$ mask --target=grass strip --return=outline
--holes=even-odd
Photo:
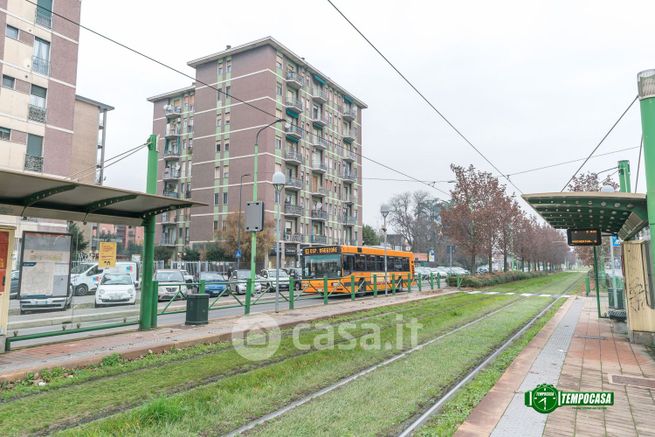
[[[520,292],[551,294],[559,294],[570,290],[584,279],[584,274],[577,272],[560,272],[550,275],[542,276],[534,278],[506,283],[484,288],[485,291]]]
[[[471,412],[493,387],[509,366],[518,355],[554,315],[565,300],[560,299],[531,327],[513,344],[504,351],[486,368],[476,375],[472,381],[467,384],[427,423],[414,434],[419,437],[438,436],[452,436],[458,428],[468,417]]]
[[[23,398],[0,404],[0,435],[8,435],[26,432],[34,432],[106,415],[123,408],[129,408],[154,398],[187,389],[195,384],[207,382],[207,378],[229,377],[231,372],[245,372],[269,364],[265,362],[252,362],[241,356],[230,346],[215,353],[207,354],[181,362],[173,362],[103,379],[95,380]],[[423,307],[412,307],[403,312],[399,307],[398,313],[409,318],[421,315],[427,317],[444,311],[444,306],[459,306],[471,307],[473,311],[485,308],[490,299],[469,299],[464,295],[453,295],[443,299],[425,301]],[[288,334],[283,338],[278,351],[270,360],[282,361],[299,353]],[[390,313],[366,319],[366,323],[376,323],[390,333],[395,332],[396,313]],[[300,340],[305,344],[312,344],[315,337],[325,331],[316,324],[314,330],[303,331]],[[466,317],[467,312],[462,309],[454,315],[448,313],[444,320],[454,322]],[[362,335],[367,329],[359,322],[351,331],[353,336]],[[504,302],[506,299],[491,299],[491,302]],[[329,325],[323,321],[320,326]],[[310,355],[312,352],[299,351]]]
[[[140,435],[187,435],[207,431],[219,434],[235,429],[252,419],[277,409],[294,400],[398,353],[398,351],[384,347],[371,350],[359,341],[354,349],[330,349],[318,350],[224,379],[177,395],[161,397],[129,411],[62,432],[63,435]],[[476,318],[481,314],[502,307],[513,300],[506,296],[493,296],[492,300],[478,301],[462,310],[454,308],[448,313],[424,319],[424,325],[419,334],[419,341],[423,341]],[[396,344],[396,327],[380,331],[380,345]],[[409,348],[409,335],[404,335],[402,348]],[[426,308],[426,315],[432,310]]]
[[[429,405],[501,343],[541,310],[551,299],[534,297],[525,299],[501,312],[426,347],[400,360],[360,378],[337,390],[314,400],[277,419],[252,430],[254,435],[278,436],[357,435],[385,435],[396,434],[402,430],[402,425]]]

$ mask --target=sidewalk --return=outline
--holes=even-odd
[[[629,343],[621,325],[596,316],[595,297],[581,298],[567,302],[513,362],[493,388],[473,411],[457,432],[458,436],[488,435],[501,436],[517,435],[528,436],[634,436],[655,435],[655,404],[653,393],[655,386],[655,362],[644,346]],[[546,416],[524,406],[523,394],[541,383],[552,383],[559,389],[566,391],[614,391],[616,404],[604,410],[590,410],[561,407]]]
[[[242,316],[232,316],[210,321],[208,325],[194,326],[176,325],[166,326],[150,331],[138,331],[69,341],[15,350],[0,355],[0,381],[9,381],[23,378],[26,374],[44,369],[57,367],[76,368],[99,363],[106,356],[117,353],[130,360],[151,352],[156,353],[173,348],[181,348],[203,343],[210,343],[227,340],[231,337],[233,324]],[[299,323],[385,306],[395,305],[417,300],[433,298],[456,292],[440,290],[397,294],[392,296],[363,299],[352,301],[332,302],[328,305],[318,305],[283,311],[279,313],[269,312],[252,314],[248,317],[254,321],[269,317],[273,318],[279,327],[292,326]]]

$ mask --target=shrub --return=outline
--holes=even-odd
[[[479,275],[469,275],[461,276],[462,280],[461,285],[463,287],[477,288],[505,283],[520,280],[528,279],[545,275],[547,272],[532,272],[511,271],[507,272],[502,272],[490,273]],[[447,284],[450,286],[457,286],[457,276],[451,275],[447,279]]]

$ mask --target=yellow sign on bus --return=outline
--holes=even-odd
[[[115,267],[116,263],[116,242],[99,242],[99,252],[98,263],[99,267],[104,268],[110,268]]]

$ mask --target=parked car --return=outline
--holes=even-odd
[[[108,305],[124,305],[135,304],[136,300],[136,286],[131,275],[126,273],[120,273],[108,272],[103,275],[95,295],[95,308]]]
[[[293,267],[285,269],[287,273],[290,277],[293,277],[298,280],[302,278],[302,270],[303,269]]]
[[[476,269],[477,273],[488,273],[489,271],[489,269],[487,265],[484,265],[480,266]]]
[[[188,271],[180,269],[182,270],[180,270],[184,278],[185,282],[190,284],[191,283],[195,282],[194,277],[192,274],[188,273]]]
[[[17,299],[18,297],[19,292],[20,272],[19,270],[12,270],[14,271],[11,271],[10,281],[11,279],[10,288],[10,299]]]
[[[265,281],[263,285],[265,290],[269,291],[275,291],[276,287],[276,269],[265,269],[261,271],[261,276]],[[289,286],[290,276],[285,270],[281,269],[279,271],[279,286],[280,290],[284,290],[289,291]],[[299,281],[295,281],[294,290],[300,290],[300,285]]]
[[[235,270],[231,272],[229,279],[229,283],[230,291],[237,294],[245,294],[247,289],[247,280],[250,276],[250,270]],[[256,282],[254,285],[254,293],[262,293],[262,282],[264,282],[262,277],[256,274]]]
[[[441,278],[447,278],[448,274],[448,270],[446,267],[438,266],[439,267],[431,268],[432,274]]]
[[[205,281],[205,293],[210,295],[212,297],[218,296],[225,291],[228,285],[228,277],[221,273],[215,272],[201,272],[199,275],[199,280]]]
[[[116,273],[123,273],[131,275],[133,283],[137,286],[139,279],[138,264],[134,262],[117,262],[114,267],[107,269],[100,268],[97,263],[81,263],[71,269],[71,282],[75,295],[85,295],[95,291],[105,271],[110,271]]]
[[[158,300],[168,300],[174,297],[185,299],[188,289],[186,285],[186,282],[180,270],[169,269],[165,270],[157,270],[153,279],[158,282]]]

